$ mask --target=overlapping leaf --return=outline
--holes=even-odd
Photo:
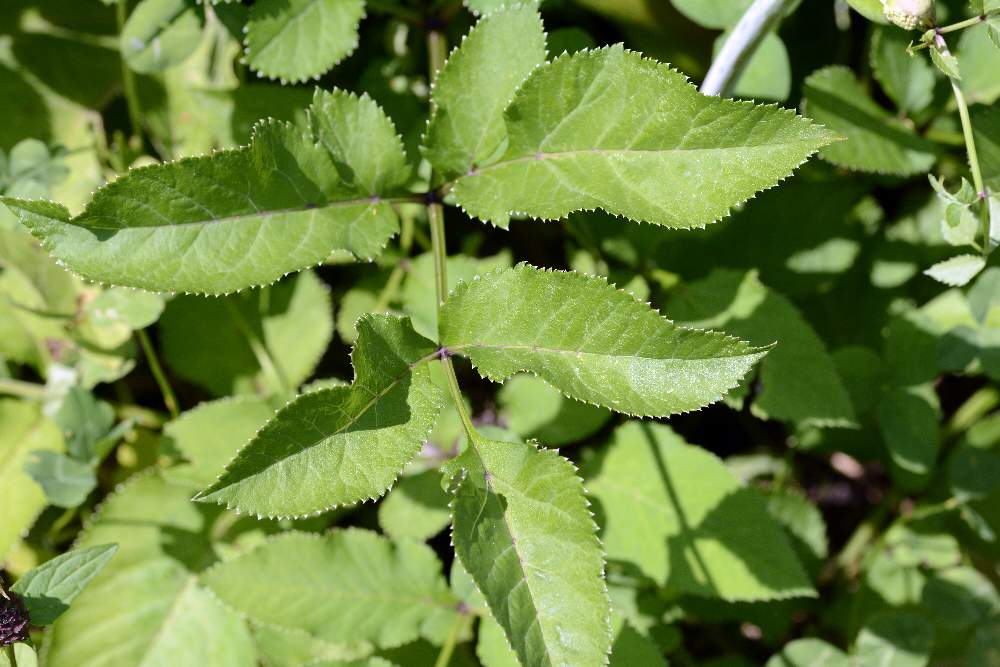
[[[767,351],[722,334],[678,327],[635,298],[597,278],[521,265],[512,269],[501,270],[460,286],[442,309],[440,340],[449,350],[468,356],[483,376],[499,382],[520,371],[531,371],[573,398],[636,415],[661,416],[697,409],[723,397]]]
[[[733,600],[761,600],[816,595],[779,524],[769,515],[765,499],[755,491],[744,487],[716,456],[688,444],[667,427],[656,423],[629,422],[616,431],[607,451],[583,467],[588,491],[597,499],[597,510],[602,526],[602,537],[609,559],[633,563],[642,573],[670,591]]]
[[[934,146],[918,136],[870,98],[852,72],[844,67],[832,66],[816,71],[806,79],[804,86],[804,110],[807,115],[842,135],[846,140],[822,148],[820,153],[823,158],[838,165],[862,171],[903,175],[926,172],[935,162]]]
[[[727,215],[732,207],[785,178],[812,153],[832,140],[832,134],[787,110],[702,96],[676,71],[617,46],[562,56],[534,71],[522,85],[504,114],[508,139],[507,151],[487,162],[474,164],[471,171],[457,179],[453,190],[456,201],[472,215],[505,227],[516,212],[543,219],[559,219],[576,210],[599,208],[633,219],[674,227],[700,227]]]
[[[270,516],[301,516],[380,496],[419,449],[433,425],[443,401],[443,395],[430,378],[427,362],[434,354],[434,345],[414,332],[408,320],[384,315],[367,315],[358,322],[359,336],[353,357],[357,379],[352,386],[330,388],[304,394],[280,411],[234,459],[216,482],[199,494],[198,499],[222,503],[249,513]]]
[[[31,617],[32,624],[36,626],[49,625],[59,617],[87,585],[104,567],[117,551],[117,544],[105,544],[85,548],[75,549],[60,555],[31,570],[16,582],[11,589],[22,597]]]
[[[336,248],[367,259],[377,254],[399,226],[391,205],[382,197],[392,192],[372,192],[371,185],[395,186],[407,178],[402,144],[392,133],[391,126],[371,100],[340,93],[319,93],[310,110],[314,120],[312,133],[286,123],[267,121],[257,125],[249,147],[136,169],[99,191],[82,215],[72,219],[64,207],[47,202],[1,199],[57,259],[81,275],[94,280],[153,290],[218,294],[272,282],[284,274],[321,262]],[[355,135],[366,136],[379,151],[358,151]],[[377,178],[366,183],[355,179],[357,174],[378,174]]]
[[[463,468],[460,479],[453,480],[453,541],[456,553],[482,592],[524,667],[554,667],[558,665],[602,666],[610,649],[610,604],[603,580],[603,557],[580,481],[572,465],[554,451],[519,443],[479,440],[453,465]]]
[[[497,152],[506,138],[503,111],[521,83],[546,58],[545,35],[537,11],[531,6],[521,6],[511,9],[501,10],[480,20],[451,55],[435,79],[432,100],[434,107],[425,138],[427,157],[442,178],[450,179],[465,173],[475,165],[487,160]]]
[[[252,6],[246,28],[246,59],[254,70],[270,78],[296,82],[319,76],[331,68],[355,49],[358,43],[358,25],[364,14],[364,0],[262,0]]]
[[[320,535],[293,532],[283,534],[262,544],[252,551],[215,566],[203,574],[201,579],[222,601],[254,620],[267,625],[303,630],[316,637],[335,642],[371,641],[381,647],[398,646],[423,636],[439,642],[445,637],[454,619],[456,603],[440,572],[441,566],[434,552],[428,546],[408,540],[393,542],[372,532],[358,529],[347,529]]]

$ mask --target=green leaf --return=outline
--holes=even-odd
[[[43,450],[32,452],[24,466],[25,472],[44,489],[49,504],[64,508],[74,507],[82,503],[98,483],[92,464],[78,460],[57,452]]]
[[[825,147],[819,152],[823,158],[837,165],[861,171],[902,175],[908,175],[926,172],[935,162],[934,146],[918,136],[872,100],[848,68],[839,66],[830,66],[814,72],[805,80],[803,109],[805,114],[842,135],[846,140]]]
[[[600,279],[574,273],[540,270],[523,264],[511,269],[498,271],[460,286],[441,309],[440,340],[449,350],[468,356],[483,376],[499,382],[520,371],[530,371],[573,398],[635,415],[662,416],[697,409],[717,400],[740,380],[765,351],[723,334],[682,328],[663,318],[649,306]]]
[[[597,208],[635,220],[675,227],[699,227],[728,215],[731,208],[785,178],[810,155],[832,139],[832,134],[787,110],[702,96],[680,73],[618,46],[561,56],[535,70],[521,86],[504,115],[508,140],[506,152],[487,162],[475,164],[472,171],[456,180],[453,191],[456,202],[472,215],[504,227],[515,212],[539,219],[560,219],[574,211]]]
[[[105,566],[118,550],[117,544],[107,544],[90,547],[75,549],[62,554],[29,571],[12,586],[11,590],[21,595],[30,614],[32,626],[42,626],[51,624],[65,611],[88,584]]]
[[[596,432],[612,417],[609,411],[568,398],[543,380],[530,375],[516,375],[504,384],[497,396],[501,417],[508,428],[526,440],[536,440],[546,445],[555,447],[580,441]]]
[[[752,409],[761,417],[819,426],[848,426],[854,423],[855,415],[848,395],[822,340],[789,300],[762,285],[753,271],[745,273],[717,269],[708,278],[677,288],[665,309],[668,315],[689,326],[704,327],[722,327],[756,345],[762,346],[776,343],[761,363],[759,380],[761,387],[753,396]]]
[[[782,648],[781,652],[775,655],[766,663],[765,667],[851,667],[851,662],[848,656],[839,649],[820,639],[814,638],[805,638],[791,641]]]
[[[340,93],[318,93],[310,110],[314,120],[312,133],[279,121],[264,121],[257,125],[249,147],[135,169],[97,192],[83,214],[71,220],[66,209],[56,204],[0,198],[61,262],[84,277],[103,282],[153,290],[219,294],[272,282],[288,272],[300,270],[325,260],[334,249],[344,249],[363,259],[375,256],[399,227],[392,205],[382,197],[392,192],[371,193],[370,184],[354,180],[350,175],[379,173],[378,184],[398,184],[407,178],[408,170],[396,171],[404,162],[401,143],[391,135],[391,125],[369,100]],[[356,150],[356,133],[383,152],[369,153]],[[346,123],[338,125],[325,120],[336,111]]]
[[[418,474],[402,477],[378,506],[378,522],[382,530],[393,539],[411,539],[419,541],[425,541],[438,534],[450,524],[449,496],[442,488],[441,476],[436,470],[429,470]]]
[[[124,26],[120,36],[120,49],[123,57],[131,69],[141,73],[152,74],[182,63],[196,50],[201,40],[204,18],[203,13],[194,0],[142,0],[135,7]]]
[[[924,392],[909,388],[894,388],[884,395],[878,409],[879,426],[893,465],[893,472],[898,484],[907,488],[920,487],[928,481],[935,466],[938,450],[938,409]]]
[[[703,27],[711,29],[724,29],[734,26],[752,4],[753,0],[671,0],[671,4],[681,13],[692,21]]]
[[[423,636],[438,642],[444,639],[454,618],[456,604],[440,572],[441,566],[434,552],[425,545],[406,540],[394,542],[369,531],[352,528],[320,535],[294,532],[282,534],[245,553],[217,565],[204,573],[200,579],[224,602],[257,622],[279,627],[303,630],[318,638],[334,642],[371,641],[382,648],[398,646]]]
[[[537,6],[540,0],[463,0],[463,4],[472,12],[478,14],[485,14],[506,8],[507,7],[523,5],[528,6]]]
[[[761,41],[739,76],[731,95],[733,98],[782,101],[788,98],[791,87],[791,69],[788,53],[784,43],[776,33],[768,32]],[[729,37],[729,33],[725,33],[717,38],[713,45],[713,57],[716,57]]]
[[[715,455],[686,443],[667,426],[650,422],[629,422],[615,431],[610,445],[583,467],[588,492],[596,499],[595,509],[602,527],[601,535],[609,560],[626,561],[662,587],[675,594],[686,593],[732,601],[739,600],[756,601],[816,595],[779,524],[769,514],[765,498],[753,489],[744,487]]]
[[[216,559],[209,537],[212,519],[219,513],[213,508],[201,507],[190,502],[190,487],[167,484],[156,474],[136,478],[106,500],[96,518],[83,534],[77,546],[82,548],[118,542],[118,552],[51,628],[46,654],[48,667],[134,667],[138,665],[210,665],[214,667],[252,667],[256,662],[252,638],[244,623],[198,584],[197,573]]]
[[[1000,63],[1000,51],[989,37],[989,27],[980,23],[962,31],[956,51],[962,76],[960,84],[969,105],[978,104],[990,105],[1000,97],[1000,80],[995,74]]]
[[[59,452],[63,450],[63,444],[59,429],[52,421],[42,415],[36,404],[9,399],[0,399],[0,507],[4,508],[0,516],[0,562],[4,561],[13,545],[31,525],[46,503],[44,491],[22,468],[32,452],[41,451]]]
[[[201,386],[218,396],[234,393],[276,393],[296,387],[311,376],[333,335],[333,316],[329,288],[311,270],[284,279],[270,287],[214,299],[195,296],[179,296],[170,301],[160,322],[162,351],[166,364],[180,376]],[[248,339],[248,330],[266,347],[270,359],[262,355]],[[193,340],[199,341],[198,345],[190,345]]]
[[[417,453],[433,425],[443,403],[443,392],[431,381],[426,362],[436,354],[432,343],[416,334],[406,319],[382,315],[366,315],[358,322],[359,336],[353,355],[356,377],[352,386],[326,389],[302,395],[275,415],[233,459],[218,480],[195,498],[225,504],[245,512],[269,517],[302,516],[331,509],[336,506],[378,497],[388,488],[406,463]]]
[[[522,82],[546,58],[546,40],[540,17],[533,6],[520,6],[491,14],[480,20],[451,55],[435,79],[432,94],[433,111],[427,129],[425,140],[425,154],[440,176],[447,180],[466,173],[475,165],[482,163],[498,152],[507,138],[503,112]]]
[[[358,26],[365,13],[364,0],[262,0],[251,7],[246,28],[246,59],[253,70],[270,78],[295,83],[318,77],[355,50],[358,43]]]
[[[79,461],[86,462],[96,462],[98,458],[97,444],[107,435],[114,423],[114,409],[107,402],[98,400],[92,393],[78,386],[70,388],[53,416],[53,420],[62,428],[68,454]]]
[[[161,453],[178,457],[182,462],[165,470],[163,474],[169,482],[189,485],[196,488],[203,488],[217,479],[218,473],[275,413],[264,399],[252,397],[232,397],[204,403],[184,413],[164,426]]]
[[[977,151],[984,180],[993,190],[1000,190],[1000,108],[977,105],[971,111],[971,119]]]
[[[933,643],[934,630],[930,623],[920,615],[908,612],[892,612],[878,615],[869,620],[859,634],[855,648],[855,656],[858,667],[923,667],[928,664]]]
[[[986,265],[985,259],[978,255],[962,254],[937,263],[925,270],[924,274],[944,284],[955,287],[964,286],[974,278]]]
[[[453,541],[457,555],[480,589],[522,663],[526,667],[565,665],[603,665],[611,643],[609,620],[610,603],[603,577],[603,556],[581,483],[572,465],[553,450],[537,449],[530,445],[479,439],[451,466],[463,468],[460,479],[453,479]]]
[[[353,641],[347,644],[339,644],[323,641],[304,631],[260,625],[254,625],[253,630],[259,658],[264,665],[271,667],[310,665],[317,660],[325,659],[336,660],[348,660],[362,657],[371,654],[374,649],[371,643],[363,641]]]
[[[888,21],[884,14],[881,0],[847,0],[848,4],[856,11],[870,21],[881,24],[887,24]]]
[[[912,55],[906,52],[911,38],[904,32],[892,26],[876,26],[872,32],[869,58],[873,73],[883,89],[903,113],[920,112],[932,102],[935,83],[934,71],[921,54]]]

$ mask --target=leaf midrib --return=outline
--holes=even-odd
[[[505,350],[521,350],[577,356],[608,357],[623,359],[692,361],[693,362],[728,359],[745,358],[761,351],[751,347],[747,352],[694,357],[670,357],[646,356],[635,354],[621,354],[586,351],[573,349],[555,348],[529,344],[483,343],[467,343],[456,345],[448,345],[447,349],[453,352],[474,349]]]

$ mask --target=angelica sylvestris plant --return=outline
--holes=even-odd
[[[0,181],[0,667],[203,665],[207,667],[663,667],[667,665],[897,665],[988,665],[1000,632],[996,534],[1000,527],[1000,355],[1000,274],[996,262],[1000,152],[998,10],[990,1],[852,0],[846,3],[554,0],[515,3],[496,0],[86,0],[15,0],[0,13]]]

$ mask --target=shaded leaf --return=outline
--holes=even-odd
[[[921,111],[932,102],[935,83],[934,71],[921,54],[912,55],[906,51],[911,39],[906,33],[892,26],[876,26],[872,33],[869,58],[874,75],[883,89],[901,111],[908,113]]]
[[[25,472],[44,489],[47,502],[58,507],[72,508],[82,503],[98,483],[92,464],[86,463],[54,451],[37,451],[31,453],[24,467]]]
[[[921,616],[908,612],[896,612],[877,615],[869,620],[859,634],[855,649],[855,654],[858,667],[922,667],[928,664],[933,643],[933,627]]]
[[[21,595],[30,613],[32,625],[39,626],[52,624],[71,604],[87,585],[104,567],[117,551],[117,544],[107,544],[71,550],[56,557],[29,571],[12,586],[11,590]]]
[[[159,72],[169,67],[179,64],[189,57],[199,45],[204,19],[202,12],[194,0],[142,0],[134,8],[123,28],[120,37],[120,49],[127,64],[135,71],[149,74]]]

